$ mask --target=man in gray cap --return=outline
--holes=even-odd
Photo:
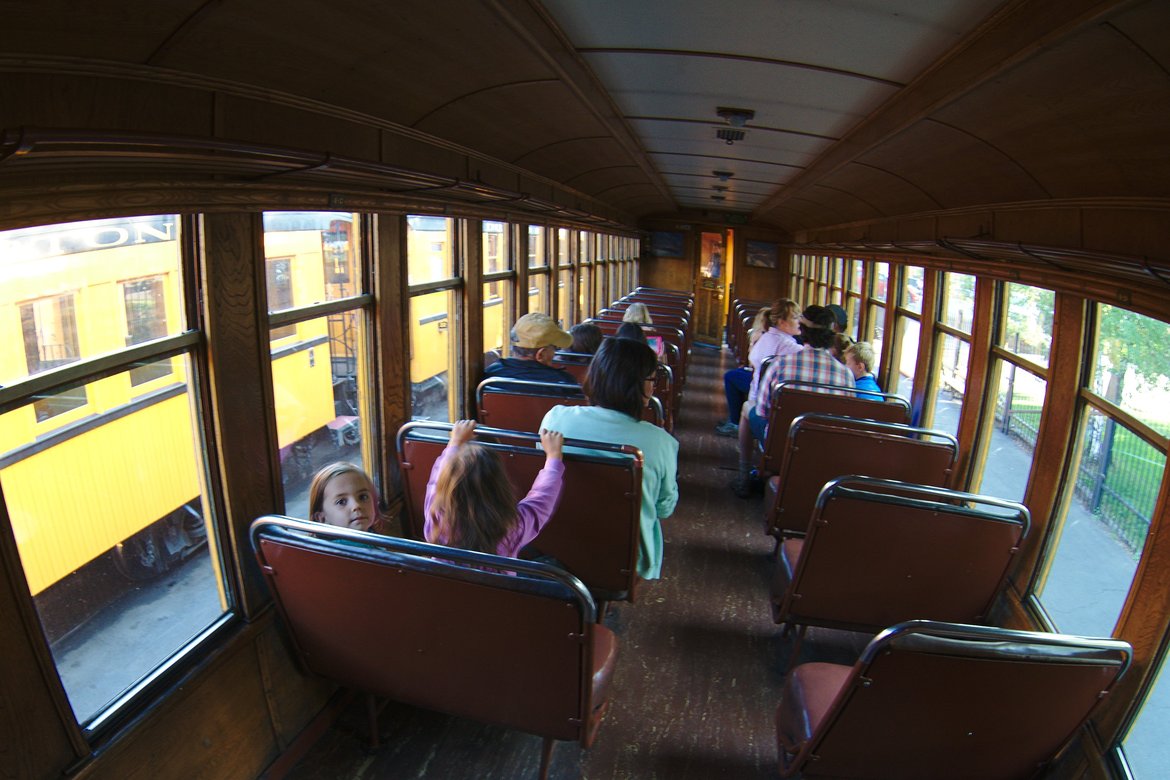
[[[573,376],[565,370],[554,368],[552,364],[556,350],[569,347],[573,340],[570,334],[558,327],[557,323],[545,313],[534,312],[526,314],[519,318],[512,329],[510,335],[512,356],[498,360],[485,370],[485,378],[497,377],[572,385],[567,391],[578,392],[579,388]]]

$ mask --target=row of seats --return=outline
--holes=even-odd
[[[812,661],[797,665],[788,673],[776,717],[781,776],[879,778],[1031,778],[1058,754],[1128,667],[1132,648],[1120,641],[1008,630],[987,625],[1031,524],[1027,508],[1018,503],[954,490],[957,443],[949,434],[910,426],[910,406],[894,396],[881,401],[860,399],[847,389],[784,381],[775,387],[766,441],[759,452],[761,472],[768,478],[764,527],[778,542],[770,597],[773,619],[796,635],[790,658],[796,664],[809,625],[877,634],[853,666]]]
[[[305,669],[369,694],[371,746],[378,740],[374,695],[536,734],[545,738],[539,777],[546,778],[555,740],[575,740],[588,748],[605,713],[617,651],[617,637],[600,623],[599,602],[635,599],[643,457],[636,447],[566,439],[564,480],[558,509],[527,552],[541,560],[511,559],[428,544],[422,540],[424,495],[432,466],[448,442],[451,424],[420,421],[406,424],[398,433],[396,449],[405,498],[404,532],[411,538],[373,537],[339,527],[272,516],[257,519],[250,530],[254,550]],[[524,404],[544,404],[543,409],[523,409],[504,398],[518,388],[496,394],[486,382],[478,394],[480,419],[475,441],[497,451],[514,486],[529,486],[545,461],[535,429],[548,407],[585,399],[529,395]],[[691,301],[685,296],[641,288],[623,301],[641,300],[689,314]],[[668,369],[666,388],[672,400],[675,389]]]

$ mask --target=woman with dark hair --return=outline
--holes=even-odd
[[[627,339],[637,341],[643,344],[648,344],[648,340],[646,335],[642,328],[637,323],[629,322],[625,322],[616,330],[615,337],[618,338]]]
[[[646,345],[630,339],[606,338],[590,365],[583,387],[591,406],[555,406],[545,416],[540,427],[561,432],[566,438],[631,445],[639,448],[643,454],[640,543],[637,572],[642,579],[658,579],[661,573],[663,542],[660,520],[671,515],[678,500],[677,473],[678,441],[664,430],[640,418],[653,393],[658,364],[654,351]]]
[[[580,323],[573,326],[569,331],[574,339],[568,351],[573,353],[593,355],[597,350],[603,339],[603,333],[599,327],[590,323]]]

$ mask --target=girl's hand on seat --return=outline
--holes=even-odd
[[[564,436],[558,432],[545,429],[541,429],[540,433],[541,443],[546,455],[546,459],[550,460],[557,459],[562,459]]]
[[[472,420],[460,420],[455,423],[450,436],[450,442],[451,446],[458,447],[470,440],[474,437],[474,430],[476,426],[476,421]]]

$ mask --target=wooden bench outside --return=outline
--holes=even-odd
[[[553,566],[453,549],[276,516],[264,516],[251,524],[252,547],[305,670],[352,688],[421,707],[528,732],[545,738],[539,777],[546,778],[555,740],[572,740],[591,745],[607,705],[618,642],[612,631],[597,623],[597,608],[586,588],[571,575]],[[371,741],[376,744],[376,710],[371,706]]]

